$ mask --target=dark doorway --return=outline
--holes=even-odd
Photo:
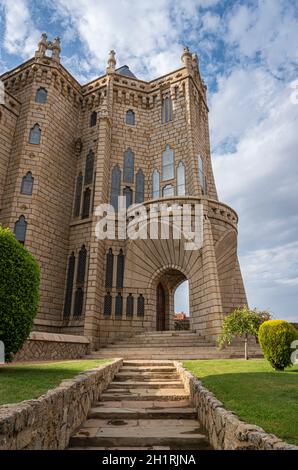
[[[161,283],[159,283],[157,287],[156,300],[156,330],[159,331],[163,331],[166,329],[166,325],[165,298],[165,292],[163,287]]]

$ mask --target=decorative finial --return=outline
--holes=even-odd
[[[115,72],[116,64],[115,54],[116,54],[114,50],[110,50],[109,57],[108,55],[108,60],[107,73],[111,73]]]
[[[192,55],[191,54],[188,47],[186,45],[183,49],[183,53],[181,57],[181,59],[185,67],[189,69],[191,68]]]

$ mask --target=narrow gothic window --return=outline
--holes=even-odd
[[[204,175],[203,161],[201,156],[199,154],[198,159],[198,173],[200,184],[204,195],[205,182],[203,181],[205,180]]]
[[[75,295],[74,312],[74,316],[81,316],[83,311],[83,307],[84,293],[83,289],[80,287],[79,286],[76,290]]]
[[[168,185],[166,185],[163,189],[163,197],[167,197],[174,196],[174,186],[170,184]]]
[[[23,244],[25,243],[26,234],[27,226],[27,222],[24,216],[22,215],[21,215],[18,220],[15,224],[14,231],[15,236],[18,241]]]
[[[90,188],[86,188],[83,195],[83,200],[82,215],[82,219],[90,217],[89,216],[90,210],[91,196],[91,192]]]
[[[162,112],[161,117],[162,123],[166,123],[170,121],[172,121],[172,100],[170,95],[167,95],[162,98]]]
[[[64,311],[64,317],[69,317],[71,313],[72,297],[73,289],[73,285],[75,266],[75,258],[74,253],[73,251],[70,257],[69,256],[68,265],[67,275],[66,288],[65,294]]]
[[[47,90],[44,88],[39,88],[36,93],[35,100],[35,102],[42,104],[46,103],[47,99]]]
[[[97,115],[96,111],[93,111],[90,116],[90,127],[94,127],[96,125],[97,121]]]
[[[113,272],[114,256],[111,248],[110,247],[106,256],[106,270],[105,287],[108,288],[112,288],[113,284]]]
[[[129,109],[126,113],[126,124],[131,125],[135,125],[135,115],[134,111],[130,110]]]
[[[82,173],[80,173],[77,178],[76,183],[75,197],[74,210],[74,217],[79,217],[80,213],[81,201],[82,188],[83,182],[83,178]]]
[[[110,293],[107,293],[104,298],[104,316],[110,316],[112,312],[112,297]]]
[[[140,316],[144,316],[145,310],[145,300],[143,296],[143,294],[140,294],[137,300],[137,315]]]
[[[93,179],[94,160],[94,154],[92,150],[90,150],[86,158],[85,169],[84,184],[87,185],[91,184]]]
[[[118,198],[120,195],[121,175],[121,171],[118,165],[117,165],[113,168],[112,173],[111,194],[111,201],[110,199],[111,204],[114,208],[116,211],[118,208]]]
[[[115,312],[115,316],[122,316],[123,310],[123,299],[121,293],[118,293],[116,297]]]
[[[126,204],[126,208],[128,208],[132,205],[133,199],[133,192],[131,188],[126,186],[123,190],[123,195],[125,198]]]
[[[33,179],[32,174],[30,171],[22,178],[21,193],[21,194],[30,195],[32,195],[34,178]]]
[[[152,198],[158,198],[160,195],[160,174],[158,170],[156,168],[153,172],[152,179]]]
[[[116,285],[117,289],[123,288],[124,270],[124,256],[123,251],[121,248],[117,257],[117,270]]]
[[[77,275],[77,284],[84,284],[85,278],[86,265],[87,257],[87,251],[84,244],[82,246],[79,252],[78,266]]]
[[[144,175],[142,169],[139,169],[136,175],[136,185],[135,202],[138,203],[142,203],[144,200]]]
[[[36,124],[32,127],[34,128],[31,128],[29,136],[29,142],[30,144],[39,145],[40,143],[41,134],[41,130],[38,124]]]
[[[134,310],[134,299],[131,293],[129,293],[129,294],[126,301],[126,315],[129,316],[133,316]]]
[[[130,148],[124,152],[124,166],[123,177],[123,181],[129,183],[133,183],[134,179],[134,154]]]
[[[183,197],[186,193],[185,186],[185,167],[183,162],[180,162],[177,168],[177,195],[183,195]]]
[[[169,180],[174,178],[174,153],[170,146],[168,145],[167,145],[165,150],[162,155],[162,179],[165,180]]]

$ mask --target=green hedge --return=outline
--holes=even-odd
[[[40,276],[38,263],[30,252],[19,242],[15,238],[12,232],[8,229],[3,229],[0,225],[0,340],[4,342],[6,360],[11,360],[12,356],[20,349],[24,342],[28,337],[33,325],[33,321],[37,311],[39,298],[39,286]]]
[[[275,370],[282,370],[291,365],[291,353],[294,351],[291,348],[291,344],[297,337],[297,332],[293,325],[283,320],[270,320],[263,323],[260,327],[258,337],[265,357]]]

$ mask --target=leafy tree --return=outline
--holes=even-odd
[[[270,320],[263,323],[260,328],[259,335],[259,340],[265,357],[274,369],[282,371],[287,367],[292,365],[291,358],[291,354],[293,350],[291,347],[292,343],[298,338],[298,334],[293,325],[283,320]]]
[[[258,311],[256,308],[251,310],[246,306],[241,307],[238,308],[224,318],[222,330],[217,342],[218,346],[223,346],[227,344],[231,344],[232,340],[236,337],[244,337],[245,349],[244,353],[245,359],[248,359],[248,336],[251,335],[257,338],[260,325],[265,321],[270,319],[271,315],[266,311]]]

